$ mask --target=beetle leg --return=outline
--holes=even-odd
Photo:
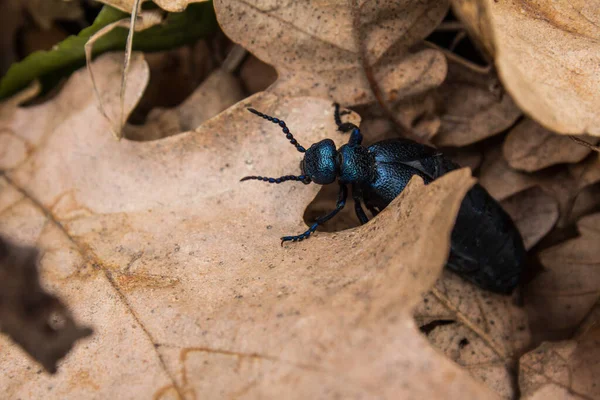
[[[274,183],[278,184],[282,182],[289,181],[299,181],[305,184],[311,183],[310,177],[303,175],[296,176],[292,175],[283,176],[278,178],[274,178],[258,176],[246,176],[239,181],[254,180],[258,180],[270,183]]]
[[[344,208],[346,202],[347,194],[347,189],[345,185],[340,183],[340,189],[335,209],[328,214],[324,216],[317,218],[316,222],[306,231],[300,235],[290,236],[286,236],[281,238],[281,244],[283,247],[283,243],[287,241],[301,241],[309,237],[316,229],[320,225],[324,223],[332,218],[340,211]]]
[[[344,112],[340,113],[340,107],[338,103],[335,103],[334,118],[339,131],[344,132],[352,132],[348,143],[351,145],[361,145],[363,137],[359,129],[355,124],[348,122],[342,123],[341,119],[341,115],[348,114],[350,112]]]
[[[380,211],[376,209],[377,208],[367,203],[365,203],[366,206],[372,214],[374,218]]]
[[[354,203],[355,208],[355,212],[361,224],[365,224],[368,222],[368,218],[365,213],[361,205],[362,198],[362,194],[360,190],[356,185],[352,185],[352,192]]]

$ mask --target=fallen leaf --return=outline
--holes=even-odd
[[[552,343],[548,341],[521,358],[519,382],[523,399],[546,399],[550,398],[573,399],[594,399],[600,397],[600,388],[598,384],[598,378],[600,370],[600,321],[597,310],[593,320],[588,317],[589,325],[572,340]]]
[[[83,11],[81,3],[76,1],[52,0],[25,0],[23,5],[27,8],[28,14],[43,30],[49,30],[55,20],[72,21],[83,18]]]
[[[511,168],[503,156],[502,152],[498,148],[494,148],[486,153],[482,164],[479,178],[479,182],[496,200],[501,201],[524,190],[538,185],[540,181],[539,175],[527,174],[522,173]]]
[[[592,185],[600,181],[600,154],[593,154],[583,162],[573,165],[569,165],[569,172],[578,183],[578,188],[581,189],[587,186]]]
[[[432,291],[423,296],[422,302],[418,304],[415,310],[415,320],[432,344],[447,356],[490,387],[502,397],[508,399],[514,398],[516,391],[514,382],[516,361],[527,347],[530,339],[527,317],[525,310],[514,305],[514,298],[484,291],[463,281],[457,276],[445,270],[441,280],[437,282]]]
[[[416,301],[436,281],[448,255],[450,231],[462,198],[474,181],[467,170],[455,171],[426,186],[417,178],[373,222],[358,228],[333,234],[319,232],[305,242],[279,247],[279,236],[303,231],[302,212],[319,188],[314,185],[239,183],[240,176],[259,173],[278,175],[297,172],[300,155],[289,145],[277,127],[245,111],[248,105],[283,118],[301,143],[312,143],[329,136],[340,143],[348,138],[335,130],[332,102],[311,98],[286,98],[263,92],[229,109],[192,131],[154,142],[114,141],[96,107],[87,73],[78,71],[53,101],[24,109],[4,110],[3,129],[28,142],[33,149],[7,173],[8,188],[0,192],[0,204],[6,204],[5,233],[20,232],[21,240],[37,241],[44,252],[42,275],[73,307],[77,318],[96,327],[98,332],[86,346],[77,346],[61,366],[61,372],[53,381],[26,368],[28,362],[9,343],[3,343],[0,383],[8,397],[64,398],[113,397],[223,397],[241,395],[251,398],[384,397],[423,398],[494,398],[492,393],[435,350],[418,331],[411,316]],[[118,109],[119,55],[106,55],[94,62],[109,111]],[[127,112],[133,108],[145,83],[147,69],[140,58],[134,56],[126,100]],[[18,190],[26,196],[18,201],[11,194]]]
[[[290,96],[310,95],[334,100],[345,106],[351,106],[373,102],[375,98],[366,75],[363,61],[374,68],[374,79],[385,92],[388,101],[393,102],[425,92],[440,85],[446,76],[446,59],[440,51],[429,49],[413,52],[408,50],[426,37],[443,18],[448,8],[448,2],[431,0],[423,1],[410,0],[377,2],[361,2],[353,12],[353,5],[342,1],[325,2],[295,1],[280,5],[254,1],[250,2],[216,0],[215,7],[219,22],[227,36],[247,49],[263,61],[274,66],[279,76],[274,88],[280,94]],[[361,49],[366,50],[365,59],[361,56]],[[358,15],[358,25],[354,15]]]
[[[481,168],[479,177],[481,185],[498,201],[502,201],[524,190],[537,186],[555,199],[559,207],[559,219],[556,226],[563,228],[576,222],[572,213],[574,205],[583,188],[589,185],[584,181],[592,178],[595,173],[580,175],[580,179],[576,178],[564,167],[550,171],[546,170],[533,173],[525,173],[512,169],[502,155],[500,149],[495,148],[487,153]]]
[[[538,187],[534,187],[518,193],[502,201],[501,205],[515,223],[523,239],[526,249],[529,250],[542,239],[545,235],[549,233],[559,219],[559,208],[556,200]]]
[[[580,236],[539,252],[539,259],[544,268],[528,285],[525,292],[526,306],[530,318],[532,332],[537,340],[561,340],[569,337],[579,325],[600,297],[600,275],[597,270],[600,265],[600,229],[600,214],[594,214],[582,218],[578,223]]]
[[[548,129],[559,133],[600,135],[600,93],[597,89],[600,85],[600,27],[594,22],[600,20],[600,3],[596,0],[543,0],[537,1],[453,0],[453,5],[471,32],[475,33],[494,58],[499,74],[505,87],[523,111]]]
[[[469,167],[472,171],[476,171],[480,167],[483,160],[483,157],[481,152],[474,148],[460,148],[451,148],[443,149],[444,156],[448,158],[459,165],[463,167]]]
[[[92,333],[90,329],[77,326],[67,308],[59,299],[45,291],[40,284],[36,262],[39,254],[35,248],[15,245],[0,238],[0,331],[6,334],[49,372],[53,373],[57,371],[56,363],[65,356],[76,342]]]
[[[478,74],[464,66],[455,62],[450,62],[448,68],[448,76],[442,85],[436,90],[436,94],[441,122],[440,128],[433,140],[437,146],[465,146],[485,139],[508,129],[521,116],[521,112],[509,95],[505,93],[499,96],[491,89],[498,83],[498,79],[492,71],[487,74]]]
[[[205,2],[209,3],[209,0],[152,0],[154,3],[163,9],[170,12],[181,12],[185,10],[189,4],[200,3]],[[109,5],[127,13],[131,13],[136,0],[97,0],[100,2]],[[151,0],[141,0],[141,3],[147,2]]]
[[[591,151],[591,150],[572,141],[566,136],[556,134],[548,130],[531,119],[525,119],[510,131],[503,144],[503,153],[510,166],[515,169],[530,172],[539,170],[555,164],[568,163],[576,163],[584,159]],[[594,138],[586,138],[589,140],[595,142]]]
[[[180,105],[170,109],[156,108],[151,111],[145,124],[141,125],[127,125],[123,135],[130,140],[143,141],[155,140],[177,134],[183,131],[192,130],[198,127],[205,121],[213,117],[243,99],[239,80],[223,69],[217,69]]]
[[[277,80],[277,73],[273,67],[263,62],[259,59],[252,55],[251,54],[243,64],[240,70],[240,78],[247,93],[252,94],[265,90]]]

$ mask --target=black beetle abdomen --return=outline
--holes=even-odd
[[[451,234],[451,249],[447,267],[464,278],[487,290],[505,294],[510,293],[518,284],[524,264],[526,253],[521,236],[514,223],[497,201],[481,186],[476,184],[469,191],[461,203],[456,222]],[[459,166],[443,157],[436,149],[413,142],[404,140],[387,140],[368,147],[375,160],[376,179],[369,185],[362,185],[365,203],[380,210],[387,206],[405,187],[414,174],[421,176],[427,184]]]

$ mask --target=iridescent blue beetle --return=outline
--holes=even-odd
[[[320,225],[334,217],[346,205],[347,185],[351,185],[356,215],[362,224],[369,222],[361,203],[375,216],[402,192],[413,175],[419,175],[427,184],[450,171],[461,167],[445,158],[434,148],[404,139],[394,139],[377,142],[368,147],[362,146],[362,135],[358,127],[350,122],[342,123],[339,105],[335,104],[334,118],[339,131],[351,133],[348,143],[337,149],[332,139],[325,139],[306,149],[297,142],[283,121],[249,108],[249,111],[280,126],[288,139],[305,156],[301,164],[302,175],[291,175],[275,178],[248,176],[241,180],[259,180],[271,183],[280,183],[286,181],[299,181],[307,184],[312,182],[322,185],[330,184],[337,180],[340,188],[335,210],[319,218],[303,234],[281,237],[282,242],[305,240]],[[526,254],[521,236],[510,217],[482,186],[476,184],[466,195],[461,205],[451,236],[451,251],[446,267],[487,290],[508,294],[517,286],[523,267]]]

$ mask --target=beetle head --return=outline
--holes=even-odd
[[[307,176],[315,183],[323,185],[333,183],[337,176],[339,169],[337,158],[337,151],[334,142],[330,139],[324,139],[322,141],[312,144],[310,148],[306,150],[304,159],[301,164],[302,173]]]

